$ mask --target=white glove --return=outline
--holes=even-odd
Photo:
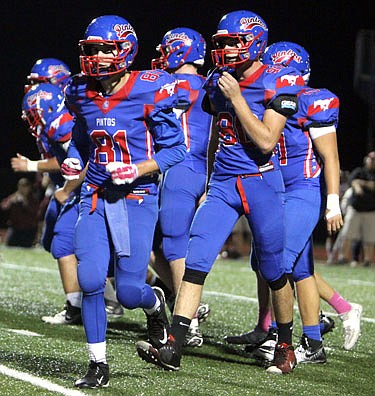
[[[79,179],[79,176],[82,170],[82,167],[79,160],[76,158],[66,158],[63,162],[61,166],[61,171],[63,176],[65,180],[75,180]]]
[[[138,167],[134,164],[125,164],[122,162],[111,162],[106,166],[106,170],[111,173],[112,182],[117,185],[126,184],[131,184],[138,176]]]

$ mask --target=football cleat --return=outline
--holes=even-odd
[[[168,335],[169,324],[165,308],[166,304],[163,290],[158,287],[154,286],[153,289],[157,297],[160,301],[160,306],[157,311],[152,314],[147,314],[145,311],[147,318],[147,324],[148,340],[155,348],[159,348],[166,344]]]
[[[92,388],[109,387],[109,368],[108,364],[102,363],[97,363],[93,361],[90,361],[89,367],[87,372],[85,376],[75,382],[75,386],[79,388]]]
[[[278,337],[277,329],[273,328],[270,328],[265,339],[255,348],[251,345],[246,346],[245,349],[246,352],[251,352],[252,357],[264,363],[269,364],[273,361],[274,357],[275,349],[277,343]]]
[[[76,307],[72,306],[70,302],[66,300],[66,305],[64,308],[64,310],[58,313],[53,316],[43,316],[42,321],[46,323],[60,325],[60,324],[67,325],[73,325],[82,324],[81,312],[81,308]]]
[[[124,310],[121,304],[118,302],[105,299],[105,308],[108,320],[115,319],[122,317],[124,313]]]
[[[266,369],[266,372],[274,374],[287,374],[291,373],[296,365],[296,359],[293,346],[284,343],[278,344],[280,343],[276,344],[274,358],[271,366]]]
[[[185,338],[184,346],[197,347],[201,347],[203,344],[203,336],[201,331],[199,327],[199,323],[198,318],[194,318],[191,322],[190,326]]]
[[[308,338],[304,333],[301,338],[300,344],[298,348],[296,349],[295,354],[297,363],[325,363],[327,360],[326,354],[323,346],[323,342],[316,341]]]
[[[352,307],[350,311],[340,315],[339,316],[343,323],[344,333],[344,350],[351,350],[355,345],[360,335],[360,324],[363,307],[359,304],[354,303],[350,303],[351,307]]]
[[[210,309],[209,304],[200,302],[197,312],[198,319],[199,323],[203,323],[206,320],[210,313]]]
[[[250,332],[238,335],[229,336],[225,336],[224,339],[227,343],[232,344],[245,344],[252,345],[256,346],[263,342],[267,336],[268,333],[264,331],[258,327],[255,327],[254,330],[250,331]]]
[[[321,334],[322,336],[327,333],[333,331],[334,327],[335,327],[335,323],[333,319],[325,315],[321,312],[320,315],[319,319],[320,321],[320,328]]]
[[[168,371],[175,371],[179,370],[180,366],[181,354],[177,349],[174,342],[169,339],[165,345],[158,349],[154,348],[152,344],[144,341],[138,341],[136,345],[137,353],[145,362],[154,364]]]

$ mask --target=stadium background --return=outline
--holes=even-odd
[[[362,30],[375,30],[375,20],[372,7],[368,1],[347,2],[332,0],[324,1],[237,1],[192,0],[188,1],[165,0],[161,1],[69,0],[36,0],[8,2],[2,6],[1,40],[2,60],[0,64],[2,81],[1,114],[2,130],[0,134],[1,155],[0,160],[0,199],[13,191],[20,175],[15,175],[10,169],[9,160],[17,151],[33,159],[38,159],[38,153],[32,136],[28,134],[20,118],[20,107],[25,79],[36,59],[47,57],[59,58],[69,65],[73,73],[79,72],[78,51],[78,42],[82,37],[86,27],[94,17],[106,14],[117,14],[126,18],[136,30],[139,41],[139,51],[132,69],[148,69],[152,58],[156,56],[155,47],[168,29],[180,26],[188,26],[201,32],[208,44],[205,68],[201,71],[204,75],[212,63],[209,54],[211,47],[210,39],[222,15],[233,10],[248,9],[260,14],[269,26],[269,43],[282,40],[294,41],[304,46],[310,53],[312,70],[310,86],[328,88],[338,95],[341,103],[338,136],[341,169],[350,170],[362,164],[362,158],[374,145],[374,125],[370,126],[369,107],[354,88],[355,48],[357,34]],[[372,57],[375,50],[372,42]]]

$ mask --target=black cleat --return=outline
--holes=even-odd
[[[268,333],[262,330],[257,327],[255,327],[252,331],[240,335],[226,336],[224,338],[225,341],[230,344],[242,344],[253,345],[257,346],[263,341],[264,341],[267,336]]]
[[[93,361],[90,361],[89,367],[87,372],[85,376],[75,382],[75,386],[79,388],[92,388],[109,387],[109,368],[108,364],[102,363],[97,363]]]
[[[322,336],[327,333],[333,331],[334,327],[335,327],[335,323],[333,319],[327,316],[325,316],[321,311],[319,319],[320,320],[321,334]]]
[[[250,352],[252,355],[252,357],[266,365],[268,365],[272,363],[274,359],[275,348],[278,340],[278,333],[276,328],[270,328],[265,339],[255,347],[252,345],[246,345],[245,352]]]
[[[77,325],[82,324],[81,312],[81,308],[76,307],[72,306],[70,302],[66,300],[66,304],[64,310],[58,313],[53,316],[43,316],[42,321],[46,323],[61,325],[59,324],[68,325]]]
[[[169,324],[165,308],[166,304],[163,290],[158,287],[152,287],[158,299],[160,300],[161,304],[157,311],[150,315],[145,312],[147,317],[147,324],[148,340],[155,348],[159,348],[166,344],[168,335]]]
[[[137,342],[136,346],[138,355],[147,363],[151,363],[160,367],[168,371],[178,371],[180,367],[181,354],[175,347],[174,343],[169,340],[165,345],[158,349],[154,348],[150,343],[143,341]]]
[[[300,344],[298,348],[296,349],[295,354],[297,363],[325,363],[327,360],[326,354],[323,346],[323,342],[310,339],[304,333],[301,338]]]

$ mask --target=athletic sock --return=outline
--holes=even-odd
[[[267,332],[271,324],[272,317],[272,313],[271,309],[267,308],[259,308],[258,315],[258,320],[257,327],[262,330],[266,332]]]
[[[303,326],[303,333],[309,338],[316,341],[320,342],[322,341],[320,329],[320,325],[318,324],[319,325],[307,326]]]
[[[74,292],[66,293],[66,300],[69,301],[72,306],[77,308],[81,308],[82,304],[82,292],[80,291],[76,292]]]
[[[328,304],[332,306],[332,307],[338,314],[342,314],[347,312],[351,310],[352,307],[351,307],[350,303],[345,300],[336,290],[333,295],[329,301],[328,300]]]
[[[89,353],[89,357],[90,361],[93,361],[97,363],[107,363],[106,358],[106,342],[104,341],[105,342],[95,343],[87,343],[87,348]]]
[[[191,322],[191,320],[185,317],[178,315],[174,315],[172,319],[170,334],[173,338],[175,340],[176,346],[177,348],[181,349],[183,344],[184,344],[185,338],[190,326]]]
[[[285,343],[291,346],[292,342],[292,335],[293,325],[293,321],[292,321],[288,323],[281,323],[277,322],[278,334],[278,344]]]

